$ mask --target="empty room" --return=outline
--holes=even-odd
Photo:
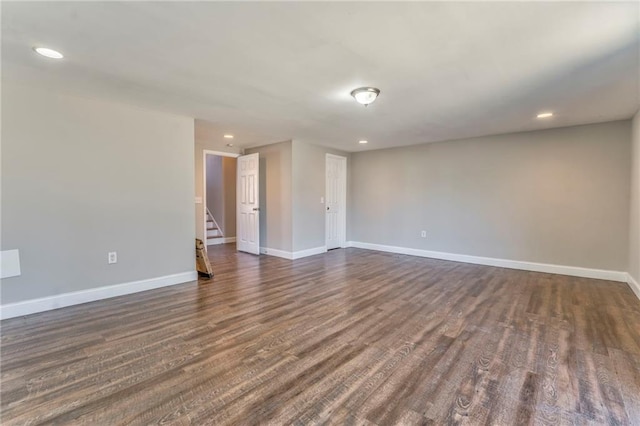
[[[640,425],[640,4],[636,2],[117,2],[1,1],[0,423],[4,425],[72,424],[93,425],[191,424],[196,425]]]

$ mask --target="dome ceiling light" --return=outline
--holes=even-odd
[[[380,93],[379,89],[371,87],[363,87],[355,89],[351,92],[351,96],[359,103],[365,106],[365,107],[374,102]]]
[[[65,58],[63,54],[55,50],[49,48],[43,47],[34,47],[33,50],[37,53],[45,57],[53,59],[60,59]]]

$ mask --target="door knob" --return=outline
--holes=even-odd
[[[253,208],[253,211],[258,211],[261,209],[257,208]]]

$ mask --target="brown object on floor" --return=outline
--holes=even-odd
[[[213,424],[217,425],[284,424],[388,425],[431,424],[509,425],[522,424],[640,424],[640,303],[626,284],[428,259],[349,248],[292,261],[270,256],[255,256],[236,252],[233,243],[208,248],[209,257],[216,265],[216,286],[179,285],[2,321],[1,404],[2,425],[47,424]]]
[[[207,256],[206,248],[202,240],[196,238],[196,267],[198,274],[210,280],[214,275],[211,265]]]

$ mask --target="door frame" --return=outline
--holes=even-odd
[[[342,208],[339,214],[338,223],[340,235],[339,242],[339,248],[346,248],[346,236],[347,228],[346,224],[347,206],[346,200],[347,198],[347,157],[328,153],[326,153],[325,158],[325,205],[326,207],[327,193],[327,167],[326,165],[329,158],[341,161],[342,173],[339,185],[341,189],[340,203]],[[325,220],[325,247],[327,247],[327,218],[326,209],[324,210]]]
[[[207,155],[213,155],[225,157],[229,157],[236,158],[242,155],[238,153],[234,153],[204,149],[203,150],[202,163],[203,177],[203,183],[202,208],[204,216],[204,220],[201,225],[204,230],[204,242],[205,248],[207,245],[207,220],[206,222],[207,214],[207,204],[206,200],[207,188],[207,182],[206,163]],[[235,178],[237,179],[237,175]]]

